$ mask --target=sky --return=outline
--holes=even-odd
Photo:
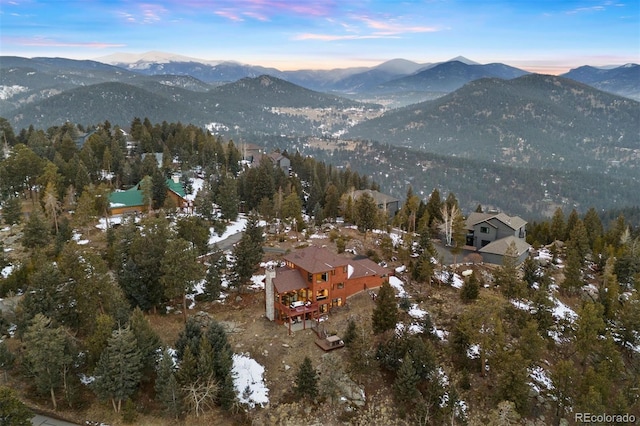
[[[534,72],[559,74],[582,65],[605,66],[640,62],[640,0],[514,0],[324,0],[320,1],[258,0],[177,0],[155,1],[105,0],[0,0],[0,55],[62,57],[74,59],[94,59],[117,53],[167,52],[205,60],[228,60],[286,70],[370,67],[397,57],[424,64],[445,61],[460,55],[480,63],[500,62]]]

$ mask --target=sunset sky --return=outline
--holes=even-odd
[[[532,1],[474,0],[334,0],[312,1],[262,0],[185,0],[163,1],[80,0],[74,1],[0,0],[0,54],[30,57],[41,56],[57,56],[78,59],[93,59],[120,52],[135,53],[163,51],[206,60],[229,60],[287,70],[308,68],[321,69],[372,66],[393,58],[403,58],[422,63],[440,62],[460,55],[481,63],[501,62],[531,71],[558,74],[581,65],[617,65],[640,62],[640,0],[603,1],[599,0],[537,0]]]

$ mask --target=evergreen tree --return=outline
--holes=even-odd
[[[61,327],[55,328],[50,326],[51,320],[38,313],[33,320],[24,337],[25,347],[25,359],[29,371],[38,390],[42,394],[49,393],[54,411],[57,409],[56,391],[64,384],[64,368],[71,360],[65,349],[66,343],[65,339],[66,331]]]
[[[181,296],[184,322],[187,318],[187,295],[193,292],[195,284],[204,277],[204,267],[197,259],[197,254],[189,242],[181,238],[176,238],[169,241],[164,257],[161,268],[162,274],[160,280],[162,284],[164,297],[170,300]]]
[[[464,280],[463,286],[461,290],[460,297],[463,302],[470,302],[477,299],[479,294],[480,285],[475,273],[473,273]]]
[[[5,223],[10,226],[15,224],[19,224],[22,220],[23,216],[22,211],[22,203],[21,199],[17,196],[10,196],[3,202],[3,212],[2,216]]]
[[[149,322],[140,308],[136,307],[131,314],[130,327],[135,337],[138,349],[140,353],[142,362],[143,372],[148,373],[152,372],[156,364],[158,351],[162,345],[159,337],[156,332],[152,329]],[[143,377],[149,377],[147,375]]]
[[[186,322],[183,330],[179,333],[178,338],[175,344],[177,359],[182,360],[185,352],[188,347],[193,355],[198,356],[200,344],[200,341],[203,335],[202,329],[197,320],[193,317],[189,317]]]
[[[13,368],[15,361],[15,356],[8,348],[4,340],[0,340],[0,370],[3,370],[4,374],[3,374],[5,383],[8,379],[7,372]]]
[[[51,241],[50,228],[48,224],[39,210],[35,209],[30,215],[24,227],[23,239],[22,240],[23,245],[28,248],[45,247]]]
[[[85,340],[85,346],[87,350],[88,358],[87,362],[90,367],[94,367],[98,361],[100,356],[106,347],[109,339],[111,336],[116,324],[112,316],[105,314],[99,314],[95,319],[96,324],[94,327],[93,331]]]
[[[420,380],[420,378],[415,370],[413,361],[410,354],[406,353],[403,359],[393,384],[393,390],[395,398],[400,404],[408,404],[416,400],[420,396],[420,392],[417,386]]]
[[[311,359],[306,355],[296,374],[294,391],[298,398],[304,398],[313,401],[318,395],[318,377],[316,372],[312,365]]]
[[[388,281],[385,281],[380,288],[375,304],[376,304],[372,314],[372,326],[375,334],[379,334],[389,330],[393,330],[398,322],[398,313],[397,304],[395,298],[395,293]]]
[[[207,253],[208,249],[209,231],[209,227],[206,221],[201,217],[193,215],[194,216],[181,216],[176,222],[176,226],[177,236],[191,243],[198,253],[202,255]]]
[[[218,206],[219,205],[221,213],[223,219],[230,221],[234,221],[237,219],[239,202],[238,196],[236,179],[227,174],[222,177],[218,190],[219,194],[217,201]]]
[[[344,334],[343,341],[347,346],[351,344],[357,337],[358,330],[357,329],[357,325],[354,319],[352,319],[354,318],[350,319],[348,323],[347,328]]]
[[[214,301],[219,299],[222,288],[222,281],[224,276],[224,272],[227,268],[227,259],[225,254],[215,244],[213,253],[210,255],[209,260],[210,263],[208,267],[205,279],[204,292],[204,297],[209,301]]]
[[[175,365],[170,352],[167,348],[164,348],[160,360],[155,383],[156,399],[164,408],[165,413],[169,416],[175,419],[181,418],[184,410],[183,405],[183,400],[184,396],[179,386],[176,378]]]
[[[503,265],[495,272],[495,285],[499,287],[502,293],[508,298],[522,298],[525,294],[525,283],[519,278],[516,261],[517,254],[515,244],[511,243],[503,257]]]
[[[359,231],[365,233],[365,239],[368,231],[375,229],[378,225],[378,209],[375,201],[369,193],[365,192],[355,201],[354,211],[355,209],[355,223]]]
[[[561,285],[564,290],[569,294],[573,294],[583,285],[582,276],[582,269],[583,259],[580,257],[578,249],[571,244],[567,249],[566,264],[564,270],[564,280]]]
[[[561,208],[558,207],[554,212],[552,217],[550,229],[551,237],[555,240],[559,240],[564,241],[566,229],[566,226],[564,214]]]
[[[572,232],[577,223],[580,221],[580,218],[576,210],[577,209],[573,209],[569,215],[567,219],[565,230],[564,238],[563,241],[568,241],[570,238]]]
[[[131,397],[139,385],[142,373],[142,363],[140,351],[138,348],[134,333],[128,328],[114,330],[106,348],[102,354],[94,372],[95,380],[92,387],[100,399],[110,399],[115,412],[120,413],[122,402]]]
[[[176,374],[176,379],[182,390],[184,390],[192,383],[196,382],[198,378],[198,358],[191,350],[191,346],[187,346],[184,351],[179,364],[179,368]]]
[[[10,426],[32,426],[31,418],[35,416],[32,411],[22,402],[15,391],[5,386],[0,386],[0,424]]]
[[[152,185],[152,205],[153,209],[158,209],[164,205],[167,197],[168,187],[165,177],[161,170],[156,168],[153,173],[151,177]]]
[[[435,228],[437,224],[442,221],[441,211],[442,207],[442,201],[438,189],[436,188],[431,193],[426,205],[426,210],[428,214],[428,220],[427,224],[428,228],[432,233],[434,235]]]
[[[230,285],[236,289],[240,293],[253,274],[258,268],[262,258],[263,250],[262,248],[264,241],[262,234],[262,227],[258,226],[258,219],[256,215],[252,213],[248,218],[245,230],[240,240],[234,247],[233,252],[233,256],[235,260],[232,268],[230,280]]]

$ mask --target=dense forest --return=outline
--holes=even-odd
[[[13,271],[0,279],[0,298],[19,296],[14,317],[0,317],[0,342],[0,367],[26,395],[33,393],[55,410],[80,410],[98,400],[128,423],[134,423],[143,400],[146,414],[189,422],[210,412],[222,412],[230,425],[270,421],[241,402],[233,387],[232,350],[225,328],[214,318],[203,321],[188,313],[187,301],[197,283],[203,283],[202,300],[219,300],[222,292],[244,293],[262,258],[265,236],[261,223],[286,225],[298,232],[336,221],[337,217],[355,225],[373,260],[406,264],[408,294],[398,299],[388,282],[378,290],[372,315],[352,320],[341,333],[347,346],[342,355],[344,373],[363,386],[375,384],[384,396],[372,396],[366,409],[347,410],[336,401],[337,376],[319,375],[306,357],[295,372],[295,391],[270,404],[275,414],[280,408],[295,425],[321,421],[321,412],[338,412],[336,421],[358,424],[481,424],[515,424],[526,419],[537,424],[557,423],[580,412],[640,415],[638,384],[640,377],[640,227],[625,216],[638,217],[637,207],[607,213],[586,204],[583,210],[556,208],[551,217],[530,222],[526,237],[538,253],[519,265],[508,255],[503,265],[484,269],[467,258],[461,268],[475,271],[462,277],[454,267],[442,264],[433,243],[451,212],[450,252],[458,255],[463,237],[464,188],[446,193],[430,187],[425,196],[406,186],[401,209],[392,220],[378,213],[371,197],[351,198],[353,189],[379,189],[378,179],[292,151],[281,151],[292,162],[289,175],[266,158],[249,168],[239,145],[193,125],[133,119],[129,135],[107,121],[86,129],[69,123],[43,131],[32,128],[15,131],[1,119],[5,155],[0,163],[0,188],[3,223],[19,236],[19,250],[0,252],[0,268],[12,263]],[[150,208],[142,217],[125,220],[117,227],[108,227],[108,193],[141,183]],[[246,229],[228,257],[208,243],[212,228],[219,235],[241,212],[247,215]],[[167,196],[166,179],[179,173],[186,194],[192,193],[197,178],[203,181],[194,199],[195,215],[182,214]],[[184,324],[176,340],[168,343],[150,326],[149,315],[166,312],[168,307],[181,311]],[[3,407],[19,407],[16,394],[0,388]],[[407,232],[396,246],[384,231],[395,227]],[[348,235],[334,230],[331,239],[342,252]],[[96,244],[78,245],[77,234],[95,235]],[[430,309],[415,323],[410,311],[417,305]],[[420,326],[417,333],[403,332],[397,324]],[[162,164],[141,154],[163,152]],[[309,411],[293,403],[300,400],[316,409]],[[567,314],[558,318],[556,306],[565,306]],[[101,220],[107,224],[103,233],[94,227]],[[399,159],[388,146],[387,158]],[[456,280],[462,281],[459,291],[451,287]],[[437,332],[446,325],[446,339]],[[362,156],[350,163],[367,163]],[[370,230],[383,230],[372,238]]]

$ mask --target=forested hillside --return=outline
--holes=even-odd
[[[434,101],[426,102],[391,111],[376,119],[361,123],[348,131],[349,136],[418,149],[428,152],[531,168],[549,168],[557,170],[590,170],[616,174],[616,165],[622,165],[626,175],[638,177],[638,154],[640,147],[640,103],[613,95],[558,77],[533,74],[511,80],[485,79],[473,81],[457,91]]]
[[[279,152],[291,161],[291,172],[275,166],[270,158],[252,146],[253,161],[243,157],[247,147],[196,126],[134,118],[128,134],[106,120],[87,129],[71,123],[45,130],[23,129],[15,132],[5,119],[0,124],[6,141],[0,166],[1,220],[0,239],[0,337],[0,411],[25,404],[80,422],[90,421],[112,424],[462,424],[545,424],[571,421],[581,412],[640,416],[640,295],[640,228],[623,215],[637,216],[637,207],[606,213],[592,206],[555,208],[550,219],[529,220],[526,236],[534,251],[520,266],[509,250],[502,265],[483,264],[476,253],[465,251],[464,215],[489,210],[480,196],[430,188],[422,194],[406,183],[399,214],[389,217],[368,194],[354,199],[355,189],[380,189],[379,179],[290,150]],[[327,355],[314,344],[315,334],[310,329],[293,332],[264,318],[264,268],[282,264],[282,254],[311,245],[323,246],[339,255],[361,255],[389,268],[389,279],[381,287],[361,292],[323,316],[324,331],[343,337],[346,347]],[[432,168],[453,178],[466,169],[464,160],[457,171],[442,169],[436,156],[424,160],[406,152],[364,144],[349,161],[364,163],[363,153],[384,164],[398,164],[399,152],[426,171]],[[136,213],[114,215],[109,193],[139,185],[144,206]],[[174,177],[191,205],[177,206],[167,187]],[[591,185],[581,174],[553,178]],[[242,370],[241,360],[256,362],[263,370]],[[442,224],[451,228],[450,242],[441,242]],[[244,231],[223,250],[231,230]],[[462,197],[482,203],[467,209]],[[389,167],[388,174],[400,178],[400,172]],[[75,144],[81,133],[86,137],[82,146]]]

